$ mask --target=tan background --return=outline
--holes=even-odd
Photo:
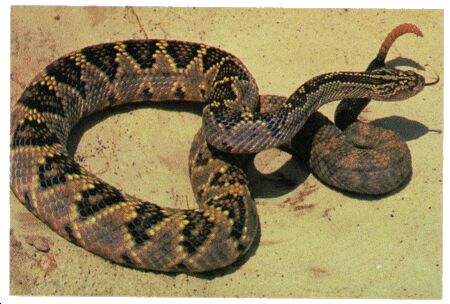
[[[170,275],[139,271],[112,264],[62,239],[34,217],[11,195],[11,293],[17,295],[112,295],[226,297],[336,297],[441,298],[442,252],[442,152],[443,102],[443,81],[407,101],[398,103],[372,103],[362,117],[400,132],[407,139],[413,158],[413,175],[407,186],[392,195],[376,199],[340,193],[322,184],[301,164],[285,153],[274,149],[257,155],[256,166],[263,174],[252,173],[261,222],[261,236],[248,257],[228,269],[208,275]],[[387,58],[407,57],[427,66],[426,77],[443,76],[443,11],[370,10],[214,9],[112,8],[13,7],[12,12],[12,105],[16,102],[28,82],[51,61],[70,51],[101,42],[134,38],[166,38],[197,41],[224,48],[241,58],[258,81],[261,93],[288,95],[309,78],[328,71],[364,70],[377,51],[386,34],[397,25],[405,22],[416,23],[426,35],[423,39],[410,35],[399,38]],[[194,113],[150,107],[125,108],[109,111],[86,121],[76,130],[73,145],[78,160],[101,177],[133,194],[164,205],[179,207],[195,207],[187,172],[187,157],[190,143],[201,122]],[[335,104],[323,108],[324,113],[332,114]]]

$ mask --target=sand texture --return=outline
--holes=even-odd
[[[14,295],[84,295],[194,297],[396,298],[440,298],[442,294],[442,203],[443,81],[405,102],[391,103],[371,103],[360,118],[399,132],[407,141],[413,158],[413,174],[406,186],[390,195],[378,198],[347,194],[331,189],[316,179],[304,165],[287,153],[274,149],[258,154],[251,174],[261,222],[260,236],[248,255],[235,265],[208,275],[166,274],[140,271],[113,264],[64,240],[37,219],[11,194],[11,264],[10,292]],[[105,8],[12,7],[12,41],[11,104],[15,103],[26,86],[38,72],[55,59],[69,52],[92,44],[134,38],[162,38],[195,41],[224,48],[241,59],[256,78],[262,94],[289,95],[305,81],[316,75],[331,71],[364,70],[375,55],[385,36],[397,25],[407,22],[417,24],[425,35],[422,39],[410,34],[400,38],[391,49],[387,60],[403,57],[412,59],[428,68],[423,74],[430,79],[437,74],[443,77],[443,10],[381,10],[223,9]],[[75,129],[71,147],[80,163],[105,180],[139,197],[168,206],[193,208],[195,204],[188,177],[187,159],[191,140],[201,124],[201,117],[184,106],[169,107],[147,105],[106,111],[85,120]],[[336,104],[330,104],[320,110],[331,118]]]

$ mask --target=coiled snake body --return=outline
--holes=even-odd
[[[265,149],[289,143],[313,113],[323,104],[345,98],[365,98],[379,100],[401,100],[417,94],[424,86],[424,78],[416,73],[381,67],[364,72],[343,72],[323,74],[306,82],[289,97],[259,96],[256,82],[239,59],[219,49],[196,43],[161,40],[131,40],[87,47],[56,60],[34,79],[13,108],[11,123],[11,188],[20,201],[36,216],[66,239],[90,251],[115,262],[137,268],[161,271],[182,271],[191,272],[206,271],[227,266],[244,254],[252,243],[258,228],[257,213],[239,153],[255,153]],[[66,145],[70,131],[81,118],[102,109],[130,102],[159,101],[165,100],[204,101],[206,106],[203,111],[203,126],[194,139],[189,158],[190,175],[199,210],[165,208],[129,195],[103,181],[78,164],[67,152]],[[344,162],[336,162],[343,167],[334,170],[326,160],[336,163],[329,148],[319,146],[331,136],[321,134],[311,154],[311,165],[317,167],[318,175],[325,175],[331,185],[336,178],[340,184],[350,183],[340,179],[346,175],[355,178],[363,185],[367,184],[365,160],[344,147],[339,148],[339,159],[355,157],[356,171],[347,171]],[[383,151],[369,151],[382,169],[374,173],[377,182],[393,179],[395,188],[409,172],[398,174],[384,163],[391,156],[384,156]],[[374,193],[386,190],[381,186],[372,186],[361,192]],[[387,147],[396,148],[398,144],[388,140]],[[331,146],[339,147],[341,141],[333,139]]]

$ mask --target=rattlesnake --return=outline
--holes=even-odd
[[[364,72],[340,72],[323,74],[306,82],[288,98],[259,95],[255,80],[240,60],[225,51],[199,43],[153,39],[147,40],[132,40],[90,46],[62,57],[52,63],[31,82],[13,108],[11,119],[11,188],[20,201],[35,215],[64,238],[92,252],[117,263],[136,268],[164,271],[178,271],[195,272],[217,269],[233,263],[248,250],[254,239],[258,228],[257,212],[243,167],[243,157],[238,155],[252,153],[284,144],[295,148],[299,131],[313,113],[324,103],[345,98],[364,98],[380,100],[401,100],[417,94],[425,85],[423,77],[413,72],[384,67],[384,58],[390,46],[385,41],[381,65]],[[130,102],[159,101],[164,100],[201,101],[205,103],[202,128],[195,137],[189,159],[190,175],[195,195],[199,205],[198,209],[181,209],[165,208],[134,197],[103,181],[78,164],[68,153],[66,145],[70,131],[81,118],[103,109]],[[322,160],[317,163],[317,175],[328,176],[327,183],[333,184],[332,176],[346,171],[336,172]],[[402,33],[420,31],[411,25],[391,36],[391,43]],[[397,173],[389,173],[397,186],[408,172]],[[326,152],[326,159],[332,159],[328,149],[320,146],[318,151]],[[376,175],[376,181],[386,183],[389,178]],[[357,172],[366,169],[358,158]],[[365,172],[359,172],[364,184]],[[381,166],[385,159],[378,158],[378,162]],[[315,158],[316,152],[312,152],[311,161]],[[376,160],[379,152],[372,152]]]

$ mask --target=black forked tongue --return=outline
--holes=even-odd
[[[430,86],[436,84],[440,81],[440,79],[439,75],[436,75],[437,79],[436,77],[436,80],[433,81],[428,83],[424,83],[424,86]]]

